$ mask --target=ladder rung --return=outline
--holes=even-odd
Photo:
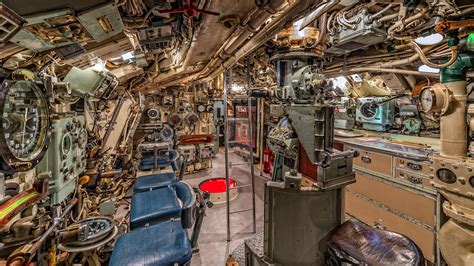
[[[237,189],[241,188],[250,187],[253,185],[249,184],[245,184],[247,185],[242,185],[229,188],[232,189]]]
[[[253,208],[248,208],[250,209],[244,209],[231,212],[229,213],[232,214],[239,213],[247,211],[253,210]]]

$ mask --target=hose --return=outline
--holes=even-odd
[[[433,63],[426,58],[426,56],[423,51],[420,47],[416,42],[413,41],[410,43],[415,50],[419,56],[421,61],[428,66],[434,68],[445,68],[451,65],[457,60],[458,56],[458,47],[456,46],[452,46],[450,47],[451,53],[451,57],[447,62],[440,64]]]

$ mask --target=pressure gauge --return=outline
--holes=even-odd
[[[0,111],[2,126],[0,129],[0,145],[1,169],[8,172],[25,171],[32,169],[42,158],[47,148],[50,136],[50,123],[47,103],[42,91],[33,81],[25,80],[15,80],[5,79],[1,86],[0,99]]]
[[[362,104],[360,108],[360,111],[363,116],[368,119],[375,117],[377,113],[377,107],[371,102],[366,102]]]
[[[200,112],[205,112],[206,110],[206,106],[204,105],[198,105],[197,107],[197,111]]]
[[[147,112],[147,116],[151,119],[158,119],[160,117],[160,113],[158,109],[153,108],[149,108]]]
[[[182,121],[182,119],[180,115],[176,113],[171,114],[168,118],[168,123],[173,127],[180,125]]]
[[[199,117],[195,113],[191,113],[186,116],[185,121],[187,125],[192,126],[196,125],[199,121]]]
[[[439,83],[432,86],[425,87],[421,90],[420,95],[420,104],[422,111],[427,112],[434,112],[443,114],[447,110],[449,106],[449,97],[447,88],[442,84]]]
[[[436,96],[435,95],[431,89],[427,88],[428,89],[423,89],[420,94],[420,103],[421,107],[424,112],[430,112],[433,108],[434,104],[436,100]]]
[[[165,141],[171,141],[173,139],[174,133],[172,128],[167,125],[165,125],[161,131],[160,134],[162,140]]]

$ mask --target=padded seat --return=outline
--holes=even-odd
[[[347,221],[332,231],[327,243],[328,251],[326,258],[326,265],[341,265],[341,261],[354,265],[424,265],[424,257],[418,246],[411,240],[407,237],[394,232],[373,228],[359,222],[353,221]]]
[[[134,185],[133,189],[134,193],[139,193],[156,189],[174,185],[177,181],[176,176],[174,172],[170,172],[172,173],[164,173],[147,175],[139,177],[135,182]]]
[[[169,220],[173,218],[180,218],[182,208],[180,206],[174,187],[165,187],[163,188],[136,194],[132,197],[131,205],[130,220],[131,229],[133,229],[158,223]]]
[[[169,221],[159,224],[134,230],[120,237],[116,242],[109,264],[110,266],[127,265],[189,265],[192,257],[192,248],[186,230],[182,228],[180,221]]]
[[[174,172],[175,171],[177,170],[177,166],[176,161],[177,160],[179,155],[177,151],[173,150],[170,150],[167,156],[158,156],[157,160],[157,164],[155,168],[155,156],[153,155],[145,155],[141,160],[139,166],[140,170],[144,171],[156,169],[162,169],[171,166]]]

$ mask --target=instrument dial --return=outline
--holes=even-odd
[[[0,130],[0,146],[2,161],[2,167],[8,171],[25,171],[30,169],[36,165],[41,159],[45,152],[49,138],[49,124],[48,106],[45,98],[40,88],[34,82],[26,80],[5,80],[2,85],[2,91],[0,94],[0,112],[2,123],[2,127]]]
[[[436,97],[432,90],[429,88],[425,88],[427,89],[423,89],[420,94],[420,103],[421,107],[424,112],[429,112],[434,109],[433,108],[436,102]]]

